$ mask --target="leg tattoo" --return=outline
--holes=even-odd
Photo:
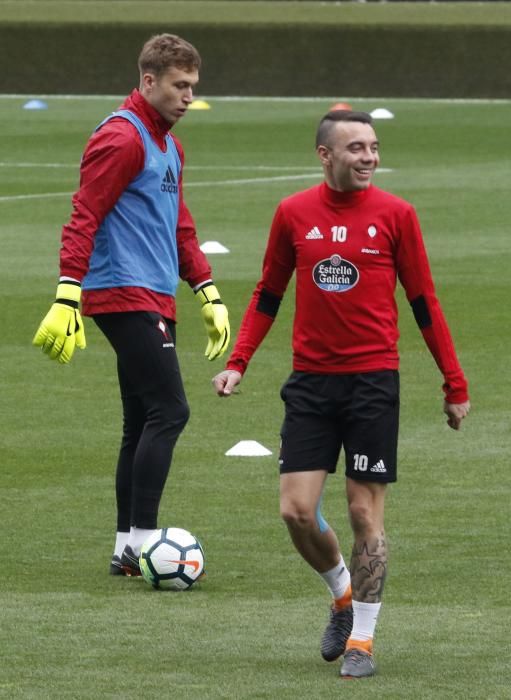
[[[387,549],[385,537],[383,530],[379,536],[370,537],[354,544],[350,564],[352,588],[355,599],[369,603],[377,603],[381,601],[382,594],[387,571]]]

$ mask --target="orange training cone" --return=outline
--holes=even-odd
[[[329,111],[333,111],[342,110],[352,111],[352,108],[350,104],[345,102],[339,102],[334,104],[330,107]]]

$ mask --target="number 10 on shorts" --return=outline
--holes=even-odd
[[[368,465],[368,456],[366,455],[356,453],[354,456],[354,470],[363,472],[367,471]]]

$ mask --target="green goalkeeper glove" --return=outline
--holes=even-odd
[[[83,350],[86,346],[84,328],[80,313],[78,309],[81,293],[81,288],[78,283],[68,282],[61,282],[57,288],[56,300],[40,325],[32,341],[35,346],[39,346],[45,354],[63,364],[69,363],[73,355],[76,345]]]
[[[206,348],[205,355],[210,361],[223,355],[228,346],[230,338],[230,328],[227,309],[221,300],[217,288],[211,283],[207,283],[196,292],[197,297],[202,305],[201,312],[206,328],[209,340]]]

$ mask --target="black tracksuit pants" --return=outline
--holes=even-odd
[[[119,384],[123,410],[123,432],[116,473],[117,531],[128,532],[131,526],[147,529],[156,529],[159,505],[170,467],[174,446],[189,417],[189,410],[182,381],[175,348],[175,323],[152,312],[126,312],[95,315],[94,320],[116,352]]]

